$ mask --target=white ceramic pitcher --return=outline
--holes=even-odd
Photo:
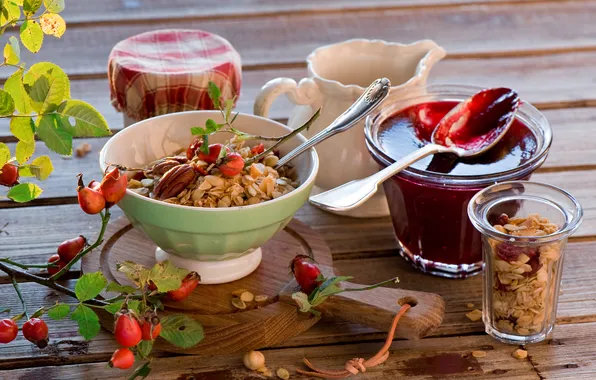
[[[272,103],[280,95],[285,93],[296,106],[289,117],[288,126],[295,128],[307,121],[318,108],[322,107],[321,115],[305,134],[308,139],[326,127],[352,104],[375,79],[382,77],[388,77],[392,84],[391,92],[407,93],[411,96],[411,91],[418,91],[425,85],[432,66],[446,55],[445,51],[433,41],[424,40],[408,44],[391,43],[379,40],[354,39],[339,43],[325,46],[316,49],[306,58],[309,77],[298,82],[289,78],[277,78],[270,81],[263,86],[256,98],[254,108],[254,114],[267,117]],[[367,151],[364,138],[364,121],[349,130],[337,135],[318,145],[316,149],[320,159],[320,168],[313,193],[325,191],[355,179],[363,178],[378,171],[378,166]],[[358,217],[374,217],[390,215],[384,193],[380,192],[359,208],[340,214]],[[385,102],[389,102],[396,98],[390,95]]]

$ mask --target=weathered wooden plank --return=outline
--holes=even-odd
[[[487,336],[459,337],[427,339],[419,341],[394,341],[390,349],[391,355],[383,365],[369,369],[357,377],[362,379],[377,378],[399,378],[403,376],[413,379],[443,378],[448,377],[483,379],[502,379],[504,374],[509,378],[524,380],[536,380],[540,378],[528,360],[518,360],[510,357],[514,347],[498,343]],[[182,356],[154,359],[151,377],[163,379],[261,379],[262,377],[243,368],[239,354],[232,356]],[[300,359],[306,357],[319,367],[327,369],[341,369],[346,361],[356,357],[369,357],[375,354],[381,344],[377,342],[329,346],[276,349],[264,351],[267,366],[275,371],[280,365],[289,370],[294,377],[296,368],[304,369]],[[123,378],[133,370],[119,371],[106,369],[104,363],[91,363],[93,364],[66,365],[51,367],[28,368],[2,372],[11,378],[44,379],[52,378],[69,379],[91,378],[96,379],[108,379]],[[476,359],[471,354],[471,350],[484,350],[488,353],[485,358]]]
[[[110,0],[99,3],[88,0],[80,0],[67,3],[66,11],[61,12],[68,23],[92,23],[112,21],[123,21],[157,19],[185,18],[238,17],[253,17],[257,15],[270,14],[312,12],[332,12],[367,9],[386,9],[408,7],[447,7],[452,6],[508,2],[509,0],[377,0],[364,2],[353,0],[333,0],[322,3],[311,0],[304,0],[288,2],[282,2],[267,0],[251,0],[239,2],[232,0],[219,1],[216,3],[208,1],[177,0],[175,6],[166,0],[138,1],[126,1]],[[542,0],[546,2],[559,0]],[[532,0],[519,0],[527,2]]]
[[[265,17],[218,19],[157,20],[140,23],[121,24],[116,28],[111,25],[88,25],[79,28],[73,27],[59,40],[47,38],[41,55],[34,57],[30,54],[23,54],[23,60],[30,63],[40,60],[49,60],[60,65],[70,74],[105,74],[108,54],[115,43],[129,36],[151,30],[171,28],[197,28],[211,31],[228,39],[241,54],[245,67],[302,62],[313,49],[321,45],[351,38],[374,38],[407,42],[425,38],[433,38],[454,56],[532,55],[538,53],[594,49],[596,45],[596,25],[592,22],[592,15],[596,8],[596,3],[583,1],[572,2],[554,2],[547,4],[530,2],[513,7],[509,4],[486,6],[475,5],[450,8],[417,8],[386,10],[370,10],[324,14],[312,13],[288,16],[284,15]],[[565,33],[561,33],[561,25],[565,25]],[[0,71],[3,76],[9,71]]]

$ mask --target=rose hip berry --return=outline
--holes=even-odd
[[[38,318],[32,318],[23,324],[22,328],[23,336],[28,340],[36,345],[40,348],[45,348],[48,344],[49,340],[48,335],[48,327],[46,323],[42,320]]]
[[[63,262],[68,263],[73,260],[76,255],[82,250],[83,250],[85,246],[87,241],[84,236],[78,236],[78,237],[64,241],[58,246],[57,253]]]
[[[107,173],[104,177],[100,185],[100,191],[104,198],[107,203],[115,204],[119,202],[125,195],[128,182],[126,174],[120,172],[119,168],[115,168]]]
[[[199,151],[198,156],[199,160],[205,161],[206,162],[210,164],[212,164],[216,162],[224,146],[221,144],[212,144],[210,145],[209,146],[209,153],[207,154],[201,151]],[[226,147],[226,152],[230,152],[230,149]]]
[[[121,346],[126,347],[132,347],[137,345],[141,341],[142,337],[142,333],[141,328],[139,323],[128,311],[124,310],[116,314],[116,320],[115,324],[114,335],[117,341]]]
[[[50,267],[48,267],[48,273],[52,276],[57,273],[63,268],[65,267],[66,263],[62,260],[58,254],[54,254],[48,259],[48,263],[54,263],[58,266]]]
[[[95,180],[93,180],[86,186],[94,190],[99,191],[100,191],[100,187],[101,183]]]
[[[169,299],[175,301],[179,301],[184,299],[188,297],[194,290],[200,281],[200,276],[195,272],[190,272],[184,279],[181,285],[178,289],[171,291],[167,292]]]
[[[231,153],[224,158],[222,162],[218,167],[222,174],[229,177],[232,177],[240,173],[244,167],[244,161],[241,155],[237,153]]]
[[[133,366],[135,359],[134,355],[130,349],[126,348],[120,348],[115,351],[112,356],[108,364],[110,367],[122,369],[127,369]]]
[[[154,315],[149,315],[151,316],[146,317],[144,322],[141,324],[142,334],[142,339],[146,341],[150,341],[156,339],[160,334],[162,327],[160,321],[158,317]]]
[[[19,173],[18,172],[18,167],[9,163],[7,163],[2,166],[0,174],[0,185],[11,187],[18,184]]]
[[[100,191],[93,189],[89,187],[85,187],[82,178],[82,174],[79,174],[79,181],[77,189],[78,202],[81,208],[85,213],[90,214],[96,214],[100,212],[105,208],[106,202],[104,197]]]
[[[6,344],[14,340],[18,333],[18,327],[16,323],[11,319],[4,319],[0,321],[0,343]]]
[[[290,267],[292,272],[302,291],[308,295],[323,282],[320,280],[321,272],[317,265],[315,265],[309,257],[304,255],[297,255],[292,261]]]
[[[193,140],[189,146],[186,151],[186,156],[188,160],[189,160],[193,159],[196,153],[200,148],[203,143],[203,140],[198,137]]]
[[[264,152],[265,148],[263,143],[261,143],[251,148],[251,151],[252,155],[257,155]]]

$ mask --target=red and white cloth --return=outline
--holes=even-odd
[[[209,81],[213,81],[221,90],[222,99],[230,99],[240,94],[242,76],[240,56],[228,41],[217,35],[198,30],[178,30],[173,29],[148,32],[131,37],[116,44],[109,55],[108,74],[112,104],[117,110],[125,113],[136,121],[163,114],[192,110],[214,108],[207,92]]]

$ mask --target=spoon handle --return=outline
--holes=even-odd
[[[381,78],[374,81],[355,102],[330,125],[307,141],[296,148],[287,154],[279,160],[275,168],[281,167],[297,156],[303,153],[315,145],[338,133],[346,131],[353,126],[377,107],[387,96],[391,85],[389,79],[385,78]]]
[[[389,178],[417,161],[429,155],[439,153],[452,151],[452,149],[435,144],[428,144],[395,162],[382,170],[366,178],[352,181],[340,186],[309,198],[310,202],[323,209],[331,211],[346,211],[357,207],[374,195],[378,189],[378,185],[382,183]]]

